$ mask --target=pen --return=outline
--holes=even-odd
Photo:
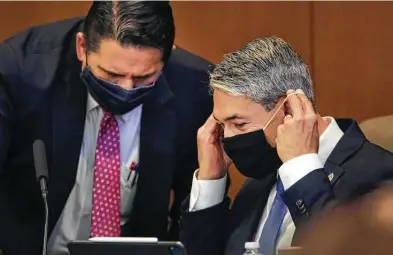
[[[132,171],[136,170],[135,169],[136,162],[134,161],[133,160],[129,168],[129,173],[127,179],[128,182],[131,176]]]
[[[138,173],[139,165],[139,164],[134,161],[133,160],[129,168],[129,171],[130,169],[129,174],[127,180],[128,181],[129,181],[132,173],[134,170],[135,175],[133,180],[132,181],[131,187],[133,187],[135,185]]]

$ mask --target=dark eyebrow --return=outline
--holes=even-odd
[[[237,114],[235,114],[230,116],[229,116],[224,119],[224,122],[227,121],[240,118]],[[214,115],[213,113],[213,118],[217,121],[221,123],[221,121],[217,119]]]
[[[133,76],[134,79],[140,79],[140,80],[142,79],[146,79],[151,77],[155,75],[157,73],[155,72],[151,72],[153,73],[144,74],[146,75],[137,76]]]
[[[121,74],[117,73],[107,70],[104,68],[98,65],[97,66],[97,67],[106,73],[111,76],[118,77],[122,77],[126,76],[125,74]]]

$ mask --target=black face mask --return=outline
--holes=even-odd
[[[240,173],[247,177],[257,179],[262,179],[271,174],[277,171],[282,164],[282,162],[278,155],[277,150],[271,146],[267,141],[263,130],[259,130],[255,131],[222,139],[224,150],[232,161]]]
[[[154,84],[146,86],[135,88],[131,90],[126,90],[117,85],[99,78],[94,75],[91,70],[87,65],[81,72],[81,78],[87,87],[88,90],[91,95],[103,109],[115,115],[122,115],[132,110],[136,107],[142,104],[144,99],[150,92],[154,88]]]

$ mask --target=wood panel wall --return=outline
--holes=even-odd
[[[313,60],[312,68],[316,85],[317,103],[321,112],[325,114],[331,114],[335,116],[354,117],[360,121],[370,117],[393,113],[393,102],[392,98],[393,92],[393,2],[315,2],[313,6],[312,31],[313,48],[312,52]]]
[[[172,3],[177,29],[176,43],[181,46],[198,54],[215,63],[219,61],[224,53],[233,51],[254,38],[275,35],[281,37],[291,43],[303,57],[304,61],[310,66],[313,75],[316,92],[318,109],[324,115],[351,117],[361,120],[371,117],[393,113],[393,73],[392,69],[393,65],[393,2],[215,2],[211,1],[195,2],[176,1]],[[0,2],[0,41],[29,26],[69,17],[85,15],[91,2],[48,2]],[[233,184],[230,195],[234,196],[244,179],[236,170],[231,169]]]

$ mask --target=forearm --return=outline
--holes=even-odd
[[[181,242],[185,245],[189,255],[198,255],[202,254],[207,255],[215,255],[223,253],[226,234],[227,219],[229,210],[229,199],[224,197],[226,189],[227,176],[225,175],[223,178],[214,180],[198,180],[198,169],[194,174],[190,196],[183,202],[183,210],[181,219],[180,238]]]
[[[196,211],[206,209],[210,207],[214,206],[222,202],[224,198],[226,190],[227,174],[222,178],[214,180],[198,180],[197,174],[198,176],[198,169],[194,174],[193,179],[190,197],[189,211]]]
[[[279,174],[284,186],[285,191],[282,197],[288,208],[294,221],[296,226],[299,227],[305,222],[309,221],[310,218],[326,208],[326,205],[334,200],[334,196],[331,183],[323,168],[323,166],[319,159],[317,154],[306,154],[285,163],[279,170]]]
[[[330,182],[323,169],[318,169],[313,171],[299,181],[286,191],[282,196],[291,214],[293,220],[297,228],[303,225],[322,211],[326,209],[328,205],[334,203],[335,197]]]
[[[226,230],[228,223],[227,221],[229,213],[229,198],[225,198],[222,202],[209,208],[191,212],[188,209],[189,199],[186,199],[184,203],[184,210],[181,217],[180,240],[185,246],[189,255],[212,255],[223,254],[225,245],[227,232]]]

